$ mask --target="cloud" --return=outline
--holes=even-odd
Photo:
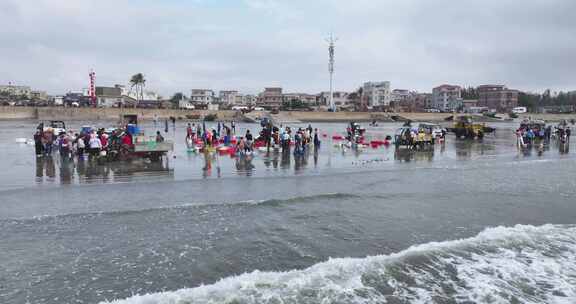
[[[465,2],[412,0],[397,1],[347,0],[288,1],[270,0],[219,1],[49,0],[23,1],[17,0],[2,0],[0,6],[0,83],[11,81],[58,93],[87,86],[89,69],[96,69],[98,84],[126,83],[132,73],[142,72],[148,77],[147,86],[168,95],[176,91],[188,91],[194,87],[209,87],[215,89],[239,89],[253,93],[268,85],[281,85],[288,91],[318,92],[326,89],[328,83],[326,35],[333,30],[339,38],[336,50],[336,85],[338,89],[351,90],[370,80],[390,80],[393,87],[428,91],[439,83],[471,84],[502,83],[521,89],[568,88],[572,85],[575,64],[576,39],[574,35],[576,2],[568,0],[530,1],[495,0],[473,0]]]

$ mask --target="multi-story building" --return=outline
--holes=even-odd
[[[123,95],[122,92],[122,88],[118,87],[119,86],[110,87],[97,86],[95,89],[96,96],[106,96],[119,97]]]
[[[478,105],[478,100],[476,99],[464,99],[463,102],[463,110],[468,113],[472,111],[470,110],[473,109],[477,107]]]
[[[248,94],[241,96],[241,104],[244,105],[248,106],[252,106],[256,105],[258,101],[258,97],[254,95]]]
[[[113,87],[120,89],[121,91],[121,95],[124,96],[130,97],[131,99],[138,100],[142,100],[151,101],[148,103],[152,103],[152,101],[156,101],[162,98],[155,92],[151,91],[146,91],[140,92],[135,89],[137,88],[126,88],[126,86],[117,84]]]
[[[40,100],[48,100],[48,95],[46,91],[45,91],[34,90],[30,92],[30,98]]]
[[[287,94],[283,94],[283,101],[288,103],[291,102],[298,102],[304,105],[311,106],[315,106],[317,102],[317,96],[312,94],[302,93],[285,93]]]
[[[413,94],[411,91],[403,89],[393,89],[391,95],[391,102],[398,104],[402,103],[410,99]]]
[[[274,87],[270,88],[265,88],[264,91],[259,94],[258,99],[258,104],[263,107],[270,109],[278,109],[282,106],[283,96],[282,92],[282,88],[278,87]]]
[[[205,104],[203,105],[211,104],[213,103],[215,98],[215,94],[213,90],[205,89],[192,89],[191,92],[190,99],[193,104]]]
[[[395,100],[393,100],[394,107],[396,111],[407,112],[423,112],[425,109],[430,107],[432,102],[432,94],[428,93],[420,93],[413,91],[408,94],[404,95],[400,98],[397,96]]]
[[[432,96],[432,108],[443,111],[449,112],[456,111],[462,108],[462,103],[461,90],[462,90],[460,86],[444,84],[433,89]]]
[[[30,99],[32,90],[29,86],[18,86],[12,85],[8,84],[10,85],[0,85],[0,92],[8,94],[15,96],[24,96]]]
[[[227,105],[232,105],[237,104],[236,100],[237,102],[238,91],[232,90],[227,90],[223,91],[220,91],[219,94],[220,103]]]
[[[234,105],[242,105],[244,100],[244,95],[240,94],[238,94],[234,96]]]
[[[341,91],[335,91],[337,92],[333,92],[333,96],[332,96],[334,103],[334,105],[338,108],[340,108],[348,105],[349,103],[349,98],[350,93]],[[318,95],[318,103],[321,105],[325,106],[329,106],[330,98],[330,92],[326,91],[322,92]]]
[[[391,101],[390,81],[382,81],[380,82],[367,82],[363,84],[362,98],[364,103],[369,110],[375,107],[379,108],[388,107]]]
[[[421,112],[428,108],[431,108],[432,104],[432,96],[434,96],[430,93],[418,93],[415,98],[414,107],[412,111]]]
[[[412,92],[408,90],[402,89],[394,89],[391,93],[391,104],[397,112],[398,111],[405,111],[410,108],[414,98],[415,92]]]
[[[509,89],[502,85],[482,85],[477,88],[479,98],[478,99],[478,106],[484,107],[501,112],[510,112],[514,108],[518,106],[518,91]]]
[[[117,85],[113,87],[107,87],[99,86],[95,87],[95,91],[97,104],[98,107],[114,107],[131,106],[135,103],[135,99],[128,96],[122,95],[122,87]]]
[[[190,99],[186,98],[180,98],[182,99],[178,100],[178,108],[180,109],[184,109],[191,110],[195,109],[195,107],[192,103]]]

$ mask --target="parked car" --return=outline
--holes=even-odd
[[[433,138],[441,137],[444,131],[445,134],[447,131],[447,130],[438,124],[428,123],[420,123],[418,128],[420,129],[424,129],[428,130],[429,133],[431,133]]]

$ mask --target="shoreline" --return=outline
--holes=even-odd
[[[116,120],[125,114],[137,114],[141,120],[166,119],[174,117],[178,120],[198,121],[207,115],[216,115],[218,121],[241,121],[245,118],[239,111],[225,110],[211,111],[203,110],[142,109],[126,108],[73,108],[51,107],[20,107],[0,106],[0,121],[23,120],[56,120],[71,121]],[[278,122],[323,123],[347,123],[351,121],[364,122],[376,121],[382,123],[400,121],[407,119],[422,122],[445,122],[445,118],[450,117],[451,113],[419,113],[415,112],[395,113],[373,112],[314,112],[282,111],[276,114],[269,115]],[[548,114],[526,113],[518,116],[514,121],[531,118],[551,122],[557,122],[564,120],[576,119],[576,114]],[[484,122],[509,122],[513,120],[505,120],[486,118]],[[262,112],[261,117],[268,116],[267,112]],[[500,118],[508,115],[499,114]]]

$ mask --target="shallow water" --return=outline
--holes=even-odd
[[[576,233],[574,229],[576,186],[576,157],[554,145],[542,152],[516,150],[512,124],[497,124],[497,133],[479,142],[460,141],[449,136],[445,145],[418,152],[383,147],[355,153],[334,147],[330,136],[345,129],[344,124],[314,124],[327,135],[318,154],[295,159],[293,155],[257,153],[251,160],[216,156],[207,161],[203,155],[187,154],[183,141],[185,125],[180,123],[165,136],[176,139],[175,153],[162,163],[115,163],[102,166],[86,162],[63,163],[57,158],[36,161],[31,146],[15,144],[15,137],[29,137],[35,125],[31,122],[0,122],[0,153],[5,156],[0,166],[0,303],[97,303],[118,299],[120,303],[500,303],[571,303],[576,301]],[[369,129],[370,137],[380,138],[393,133],[396,123]],[[239,131],[249,128],[256,132],[256,125],[240,125]],[[152,123],[144,128],[153,131]]]

